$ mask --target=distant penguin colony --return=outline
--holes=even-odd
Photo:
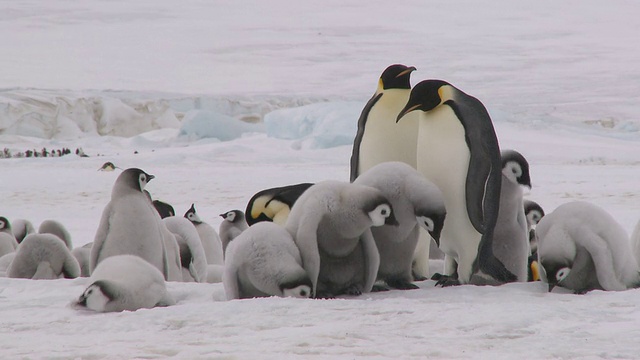
[[[116,173],[95,173],[95,163],[91,169],[93,175],[116,177],[109,201],[104,208],[93,241],[74,249],[70,232],[58,220],[43,220],[37,230],[29,220],[0,216],[0,276],[27,279],[72,279],[82,276],[83,291],[71,304],[74,308],[102,312],[132,311],[176,304],[175,298],[167,289],[166,281],[219,283],[223,289],[228,300],[266,297],[317,298],[353,297],[374,291],[423,289],[430,275],[436,286],[471,285],[499,285],[516,281],[545,280],[549,293],[560,287],[579,295],[594,290],[617,291],[640,287],[640,221],[630,239],[620,224],[601,207],[581,200],[562,204],[546,215],[541,205],[525,197],[524,188],[532,189],[529,161],[517,150],[500,148],[491,117],[481,101],[443,80],[422,80],[412,87],[410,79],[416,67],[393,63],[381,73],[376,89],[359,116],[349,166],[348,179],[328,179],[264,188],[249,198],[244,212],[238,209],[223,212],[218,231],[206,222],[191,199],[180,206],[191,205],[181,218],[170,204],[152,199],[145,187],[155,177],[139,168],[122,169],[108,161],[97,170]],[[444,267],[431,275],[428,249],[432,241],[444,254]],[[22,157],[60,156],[62,152],[28,150]],[[0,157],[12,157],[7,148]],[[80,148],[75,154],[86,156]]]

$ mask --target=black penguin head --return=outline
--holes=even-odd
[[[555,286],[562,286],[562,282],[569,274],[571,270],[570,266],[567,262],[563,261],[552,261],[542,260],[541,262],[543,267],[546,274],[547,280],[549,287],[548,291],[551,292]]]
[[[196,211],[194,204],[192,203],[191,207],[190,208],[184,215],[184,217],[188,219],[190,221],[195,224],[199,224],[203,222],[202,221],[197,214]]]
[[[134,189],[138,190],[142,192],[149,181],[156,177],[149,174],[138,168],[128,168],[118,177],[117,181],[125,181],[128,186]]]
[[[524,210],[527,220],[530,225],[535,225],[544,217],[545,213],[541,206],[536,202],[531,200],[525,199],[524,202]]]
[[[304,277],[290,281],[282,282],[284,283],[279,284],[280,291],[282,292],[285,297],[290,297],[307,298],[311,297],[313,285],[309,277],[305,275]]]
[[[440,235],[442,231],[446,214],[445,212],[424,212],[415,215],[419,225],[427,231],[435,241],[438,246],[440,245]]]
[[[0,232],[11,232],[11,226],[9,220],[5,217],[0,217]]]
[[[219,215],[223,218],[223,219],[231,222],[234,223],[244,219],[245,218],[245,214],[240,210],[232,210],[225,213]]]
[[[396,121],[397,123],[406,114],[412,111],[420,110],[424,112],[432,110],[444,102],[448,100],[441,90],[442,86],[452,86],[448,83],[441,80],[424,80],[417,84],[412,88],[408,102],[398,115]]]
[[[399,64],[391,65],[385,69],[380,78],[379,85],[379,90],[398,89],[411,89],[410,81],[410,77],[411,73],[417,69],[413,66],[409,67]]]
[[[175,216],[175,211],[173,207],[169,204],[158,200],[153,200],[152,203],[154,207],[159,214],[162,219],[173,216]]]
[[[502,166],[502,171],[505,176],[518,184],[526,186],[531,189],[531,184],[529,168],[529,164],[523,155],[514,150],[504,150],[501,152]]]

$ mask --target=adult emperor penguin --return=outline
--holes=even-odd
[[[382,280],[390,287],[398,289],[415,289],[419,287],[412,283],[412,262],[419,235],[419,228],[423,227],[438,243],[446,213],[442,193],[435,185],[426,179],[412,167],[402,162],[386,162],[374,166],[360,175],[353,183],[357,184],[371,186],[381,191],[382,195],[390,201],[398,226],[386,225],[370,228],[380,255],[380,264],[377,279]],[[377,290],[385,289],[381,287]]]
[[[271,221],[281,225],[285,224],[291,208],[303,192],[313,185],[312,183],[302,183],[286,186],[273,188],[262,190],[257,193],[249,200],[245,213],[247,222],[249,226],[261,221]]]
[[[137,255],[148,261],[168,278],[168,267],[166,251],[163,239],[163,222],[148,197],[143,192],[145,185],[155,177],[137,168],[129,168],[122,172],[117,178],[112,190],[111,200],[104,209],[91,252],[91,266],[92,272],[101,261],[111,256],[126,254]]]
[[[0,217],[0,257],[6,254],[14,252],[18,246],[18,243],[12,231],[11,224],[6,217]]]
[[[213,227],[207,223],[203,221],[197,213],[193,203],[184,215],[184,218],[188,219],[195,227],[199,236],[206,256],[207,264],[211,264],[222,265],[224,260],[221,240],[219,235]]]
[[[277,224],[269,222],[261,222],[248,228],[229,244],[223,272],[223,283],[228,300],[236,299],[271,296],[307,298],[311,296],[312,283],[302,264],[300,252],[291,235],[286,229]]]
[[[229,243],[236,237],[249,227],[245,219],[245,214],[240,210],[231,210],[220,215],[223,219],[223,220],[219,227],[219,234],[221,241],[224,254]]]
[[[207,278],[207,261],[201,240],[196,229],[187,218],[171,216],[162,220],[169,231],[173,233],[179,246],[180,252],[182,277],[184,282],[205,282]]]
[[[437,80],[426,80],[417,84],[412,90],[409,100],[397,117],[397,121],[401,122],[406,114],[418,111],[420,116],[419,123],[417,154],[417,170],[439,187],[443,193],[447,212],[439,247],[445,252],[445,275],[439,279],[438,284],[443,286],[468,283],[473,273],[480,271],[500,282],[515,281],[516,277],[495,256],[492,249],[493,233],[499,209],[501,178],[501,161],[498,141],[488,112],[479,100],[466,94],[445,81]]]
[[[142,308],[152,308],[158,306],[169,306],[175,304],[175,300],[167,290],[163,274],[146,261],[136,255],[115,255],[100,262],[89,279],[90,284],[72,305],[77,308],[84,308],[99,312],[135,311]]]
[[[72,249],[73,247],[71,236],[65,226],[61,223],[55,220],[44,220],[40,225],[38,229],[38,233],[47,233],[52,234],[58,236],[62,240],[63,240],[69,249]]]
[[[497,221],[494,231],[493,246],[493,253],[506,267],[512,273],[517,276],[517,281],[526,282],[528,278],[528,260],[530,253],[526,216],[524,211],[522,186],[531,187],[531,182],[528,162],[522,154],[514,150],[503,150],[501,154],[502,164],[502,181],[500,193],[500,203]]]
[[[304,268],[312,281],[314,297],[330,298],[341,294],[358,295],[364,292],[370,292],[376,279],[380,258],[370,227],[397,224],[390,203],[379,190],[368,186],[331,180],[327,180],[318,183],[306,190],[294,205],[286,223],[286,227],[300,250]]]
[[[556,285],[572,290],[576,293],[584,293],[596,289],[612,291],[619,291],[640,285],[639,267],[631,250],[627,233],[615,219],[603,209],[591,203],[579,201],[563,204],[542,218],[536,229],[538,240],[538,256],[545,271],[550,292]]]
[[[354,181],[361,173],[380,163],[390,161],[399,161],[404,162],[415,168],[416,164],[416,151],[418,131],[417,114],[413,114],[400,123],[396,123],[396,118],[407,102],[411,91],[410,74],[417,69],[399,64],[395,64],[386,68],[380,76],[376,91],[372,97],[365,106],[358,121],[358,128],[353,147],[350,166],[350,180]]]
[[[61,277],[70,278],[75,278],[81,275],[79,264],[66,245],[59,237],[52,234],[30,234],[23,241],[18,248],[12,262],[7,271],[8,277],[13,278],[42,279],[56,279]]]

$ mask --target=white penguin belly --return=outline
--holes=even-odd
[[[396,123],[396,117],[408,101],[410,90],[404,89],[385,90],[383,95],[373,107],[370,112],[365,125],[365,131],[361,141],[358,174],[362,173],[379,163],[391,161],[400,161],[416,168],[416,150],[418,134],[418,124],[419,112],[413,112],[408,114],[400,121]]]
[[[469,279],[472,264],[476,257],[481,234],[476,231],[469,218],[466,203],[466,180],[470,158],[470,152],[465,139],[465,132],[464,128],[452,109],[448,105],[444,105],[421,115],[418,139],[417,164],[418,171],[435,184],[442,191],[447,213],[445,219],[440,241],[440,247],[444,253],[453,258],[458,264],[458,274],[461,281],[465,282]]]

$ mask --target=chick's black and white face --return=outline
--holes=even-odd
[[[82,304],[89,309],[99,312],[103,312],[105,310],[106,304],[110,301],[108,297],[104,294],[99,286],[92,284],[85,291],[80,297],[78,303]]]
[[[427,231],[431,233],[435,230],[435,222],[430,217],[424,216],[417,216],[416,218],[419,225]]]
[[[527,218],[528,223],[531,225],[536,225],[542,219],[543,215],[537,210],[531,210],[533,211],[529,211],[526,216]]]
[[[149,181],[150,180],[148,175],[144,173],[140,173],[139,176],[139,184],[141,192],[143,190]]]
[[[194,212],[189,212],[187,216],[188,220],[192,221],[190,222],[194,222],[198,223],[202,221],[201,220],[198,215]]]
[[[386,219],[390,217],[392,212],[391,207],[389,204],[384,203],[379,205],[373,210],[368,213],[368,215],[372,222],[374,226],[380,226],[385,225]]]
[[[503,175],[507,177],[508,179],[514,183],[521,183],[520,179],[523,173],[523,171],[522,167],[518,162],[514,161],[508,161],[504,166],[502,171]]]
[[[7,227],[7,223],[5,219],[5,218],[0,218],[0,231],[5,229]]]
[[[311,287],[307,285],[301,285],[296,287],[288,289],[283,289],[283,295],[286,297],[305,298],[309,298],[311,295]]]
[[[232,211],[231,211],[227,213],[226,212],[225,220],[227,220],[231,222],[233,222],[235,221],[236,213]]]

